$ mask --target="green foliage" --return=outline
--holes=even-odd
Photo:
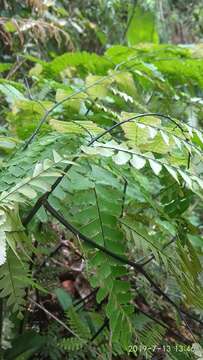
[[[74,308],[70,308],[67,314],[67,318],[70,328],[74,335],[70,337],[62,339],[57,346],[60,348],[66,353],[70,356],[77,359],[82,359],[84,355],[90,356],[91,353],[91,359],[96,359],[101,355],[104,359],[108,359],[109,353],[111,350],[115,357],[124,353],[119,343],[113,342],[109,345],[109,338],[110,334],[108,328],[105,327],[98,335],[92,343],[92,337],[96,332],[100,330],[103,325],[104,321],[103,315],[95,312],[77,312]],[[110,351],[110,346],[112,348]]]
[[[10,250],[7,256],[6,263],[1,266],[0,279],[0,286],[1,292],[0,294],[1,298],[7,298],[7,305],[10,309],[11,306],[14,312],[18,312],[16,311],[22,310],[22,307],[25,303],[24,299],[25,293],[25,285],[30,282],[28,278],[27,270],[24,264],[18,259],[14,253]]]
[[[202,75],[201,62],[193,57],[193,51],[173,46],[141,45],[134,48],[115,46],[109,49],[102,56],[85,52],[67,53],[47,63],[30,57],[25,60],[31,67],[29,74],[29,87],[1,82],[0,87],[4,104],[3,113],[10,125],[2,141],[12,142],[13,136],[15,145],[2,153],[0,188],[0,251],[1,257],[0,278],[1,295],[15,312],[23,309],[25,289],[36,286],[27,268],[27,262],[33,254],[38,258],[40,250],[33,249],[32,242],[38,238],[38,223],[55,228],[56,224],[48,212],[43,209],[44,194],[48,197],[49,204],[78,230],[72,236],[67,230],[66,237],[72,240],[85,259],[85,273],[92,287],[98,289],[96,297],[100,317],[98,321],[87,311],[82,315],[70,306],[71,300],[59,289],[56,294],[64,309],[68,308],[67,323],[71,330],[70,334],[56,341],[60,350],[56,358],[70,351],[72,356],[91,350],[92,358],[96,357],[96,350],[106,355],[111,347],[114,354],[125,354],[127,347],[137,339],[149,347],[161,344],[166,338],[165,328],[151,320],[138,319],[134,309],[135,300],[140,301],[134,288],[141,289],[154,312],[163,307],[166,299],[159,297],[144,279],[141,273],[135,275],[132,262],[140,264],[151,259],[148,266],[154,280],[172,300],[200,313],[202,309],[202,268],[200,259],[202,255],[201,204],[203,184],[202,173],[203,135],[201,128],[202,108],[201,95]],[[28,237],[22,223],[39,198],[41,207],[31,223],[27,225]],[[106,330],[91,345],[91,339],[107,317],[108,323]],[[93,241],[100,249],[82,242],[80,234]],[[95,349],[99,340],[104,341],[104,348]],[[175,290],[170,292],[170,280]],[[57,232],[62,230],[57,222]],[[113,257],[104,252],[113,252]],[[175,326],[180,325],[174,320]]]
[[[153,355],[154,349],[158,348],[161,344],[165,333],[166,332],[164,328],[159,324],[157,324],[142,314],[140,314],[135,316],[135,318],[136,330],[139,341],[140,344],[144,344],[143,348],[138,346],[138,352],[139,352],[147,358],[149,358]]]
[[[44,344],[44,338],[38,334],[37,334],[33,331],[28,331],[12,340],[12,349],[8,349],[5,353],[5,358],[6,360],[19,359],[28,359],[40,349]]]
[[[143,9],[141,6],[137,5],[138,6],[132,7],[129,20],[129,25],[127,33],[128,46],[132,46],[139,43],[157,43],[158,41],[158,34],[156,30],[155,19],[155,17],[152,11]]]

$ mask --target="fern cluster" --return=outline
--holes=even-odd
[[[193,124],[201,118],[202,112],[199,90],[202,84],[202,63],[193,58],[192,52],[178,47],[131,48],[116,46],[107,50],[103,56],[85,53],[64,54],[47,63],[31,57],[26,60],[35,64],[30,71],[32,99],[27,97],[25,86],[17,87],[15,82],[1,81],[0,90],[8,104],[6,110],[10,136],[2,135],[2,156],[0,186],[0,297],[7,300],[6,306],[15,313],[23,310],[27,300],[27,289],[38,286],[27,268],[33,251],[32,243],[37,236],[35,224],[40,222],[49,226],[53,218],[51,214],[68,229],[67,236],[72,232],[75,244],[83,255],[86,264],[85,273],[92,287],[98,288],[96,300],[102,312],[98,321],[101,327],[104,319],[109,320],[105,330],[93,340],[99,326],[91,327],[97,322],[96,315],[86,313],[85,319],[72,308],[68,311],[67,322],[71,330],[72,335],[66,333],[64,339],[58,341],[59,349],[65,354],[90,350],[95,357],[100,348],[104,355],[110,351],[114,354],[125,354],[130,344],[142,342],[148,348],[162,344],[166,336],[165,327],[153,320],[139,317],[135,314],[136,289],[142,289],[152,308],[164,307],[167,300],[175,318],[181,314],[188,315],[189,309],[195,311],[195,318],[201,323],[203,300],[202,267],[200,259],[202,252],[201,228],[199,228],[203,184],[202,171],[203,135],[201,128]],[[167,283],[167,277],[175,283],[175,291],[171,293]],[[186,108],[182,112],[173,104],[180,100]],[[174,56],[175,60],[160,61],[163,56]],[[17,136],[16,143],[8,148],[11,141]],[[189,116],[189,110],[194,112],[195,120]],[[96,343],[101,340],[102,344],[98,350]],[[143,356],[153,356],[153,351],[149,352]],[[191,94],[192,105],[187,102]],[[179,328],[179,323],[175,320],[175,326]]]

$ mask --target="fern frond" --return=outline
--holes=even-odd
[[[70,325],[72,330],[82,339],[84,339],[88,340],[90,337],[90,331],[88,326],[82,321],[80,317],[77,313],[75,309],[72,306],[68,311],[66,315],[67,315],[68,321]]]
[[[42,162],[36,163],[32,176],[28,177],[24,179],[15,186],[6,192],[1,193],[0,197],[0,201],[3,202],[15,201],[20,202],[24,202],[27,200],[36,198],[37,194],[34,188],[38,188],[44,191],[50,190],[50,186],[45,182],[43,180],[44,177],[58,178],[58,177],[62,176],[63,171],[58,168],[59,165],[68,163],[73,164],[71,161],[63,159],[57,152],[53,151],[53,160],[46,159]]]
[[[166,332],[165,328],[159,324],[157,324],[142,314],[137,314],[134,319],[135,323],[135,332],[138,339],[139,340],[138,345],[138,350],[143,356],[147,357],[152,356],[152,355],[161,344],[163,339]]]
[[[7,306],[12,309],[13,312],[17,312],[22,311],[25,302],[24,298],[25,294],[25,288],[30,282],[27,268],[26,264],[21,262],[15,255],[12,250],[9,250],[7,254],[7,259],[5,263],[0,267],[0,298],[7,298]]]
[[[68,322],[69,325],[71,329],[76,335],[75,337],[70,337],[66,339],[62,339],[59,343],[59,347],[65,350],[66,351],[78,351],[84,348],[87,344],[91,337],[91,334],[88,325],[84,322],[76,311],[73,307],[71,307],[66,314]]]
[[[71,352],[75,352],[83,349],[86,344],[87,343],[85,339],[80,339],[73,337],[69,337],[71,338],[63,339],[61,340],[58,345],[59,347],[68,352],[73,351]]]
[[[65,158],[67,158],[77,152],[78,146],[78,142],[77,138],[74,138],[74,135],[65,135],[57,133],[52,133],[39,139],[29,146],[29,148],[22,154],[21,150],[17,151],[17,153],[10,159],[9,163],[4,163],[1,171],[0,186],[1,191],[6,191],[13,186],[14,186],[27,176],[32,176],[33,170],[37,163],[42,162],[47,159],[53,159],[53,152],[54,150],[60,154]]]

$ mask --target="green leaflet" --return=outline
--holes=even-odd
[[[129,16],[130,21],[129,26],[127,33],[127,38],[129,46],[132,46],[139,43],[148,43],[146,42],[157,43],[158,41],[158,34],[156,30],[155,18],[153,13],[149,10],[147,11],[140,6],[137,5],[135,8],[132,6]]]
[[[17,101],[21,100],[25,100],[24,96],[21,92],[11,85],[9,84],[0,83],[0,92],[4,94],[5,95],[8,102],[12,104],[16,102]]]
[[[0,72],[2,72],[6,71],[10,69],[12,65],[8,63],[0,63]]]
[[[18,207],[15,203],[15,205],[11,204],[3,204],[2,202],[0,210],[0,245],[1,243],[0,250],[0,265],[2,265],[6,262],[6,258],[7,248],[11,248],[18,258],[20,260],[18,255],[17,254],[16,247],[18,243],[22,243],[25,238],[26,238],[23,227],[21,221],[19,217]]]
[[[11,249],[7,255],[7,262],[0,267],[0,298],[7,298],[7,306],[12,309],[13,312],[17,312],[21,311],[23,306],[25,302],[24,297],[25,293],[24,288],[29,282],[27,269],[25,264],[23,265],[12,251]]]
[[[60,133],[64,133],[81,134],[94,136],[100,133],[101,133],[102,129],[97,126],[94,122],[88,121],[82,121],[68,122],[64,122],[53,119],[51,119],[50,122],[51,127],[55,130],[56,130]]]

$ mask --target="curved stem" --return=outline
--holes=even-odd
[[[150,112],[148,113],[144,113],[136,115],[127,119],[123,120],[118,123],[115,124],[108,129],[103,132],[95,137],[88,145],[89,146],[96,142],[97,141],[105,135],[109,133],[116,128],[124,124],[140,118],[145,117],[155,116],[159,117],[164,118],[171,121],[172,122],[184,133],[184,131],[180,124],[173,119],[173,118],[168,115],[166,115],[159,113],[154,112]]]
[[[203,326],[203,322],[192,315],[187,313],[185,310],[180,309],[178,305],[165,293],[146,271],[142,266],[138,264],[133,261],[126,258],[98,244],[94,241],[83,234],[76,228],[72,225],[57,211],[46,201],[44,204],[45,209],[63,225],[76,236],[91,246],[99,250],[123,264],[131,267],[146,278],[150,284],[159,295],[167,302],[174,307],[181,318],[182,318],[182,314],[186,315],[187,317],[192,319],[198,322]]]

